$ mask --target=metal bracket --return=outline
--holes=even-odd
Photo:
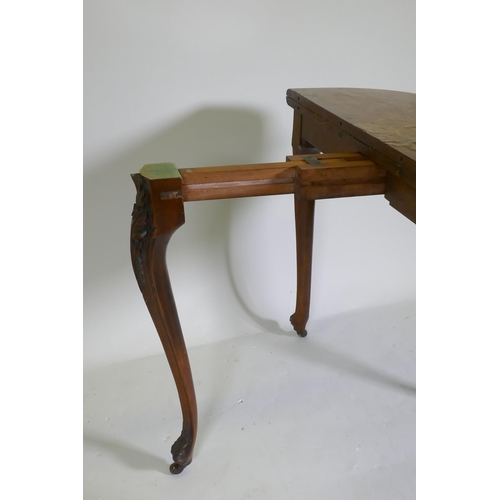
[[[320,167],[325,165],[324,164],[314,156],[303,156],[303,160],[308,164],[312,166],[316,166]]]

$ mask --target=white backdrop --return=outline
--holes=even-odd
[[[321,0],[299,1],[175,0],[86,0],[84,7],[84,312],[84,368],[158,353],[162,349],[132,273],[129,254],[129,225],[135,190],[129,175],[148,162],[174,161],[178,167],[280,161],[291,152],[292,111],[284,101],[287,88],[316,87],[367,87],[415,92],[415,0]],[[186,223],[173,237],[167,255],[179,313],[188,347],[265,330],[291,330],[288,320],[295,304],[295,263],[293,197],[289,196],[186,203]],[[389,206],[382,197],[318,201],[317,209],[310,333],[314,326],[341,312],[412,299],[415,294],[415,226]]]

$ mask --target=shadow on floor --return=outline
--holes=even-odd
[[[168,473],[168,465],[164,459],[158,456],[153,455],[138,448],[117,439],[110,439],[104,435],[100,435],[94,432],[90,433],[84,430],[83,437],[84,446],[90,446],[100,450],[98,453],[104,452],[112,455],[125,465],[131,468],[139,470],[155,470],[162,473]]]

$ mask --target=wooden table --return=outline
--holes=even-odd
[[[415,183],[416,161],[415,95],[401,92],[365,89],[290,89],[287,93],[287,102],[294,110],[292,142],[293,154],[284,161],[276,163],[178,169],[171,163],[145,165],[138,174],[131,175],[138,191],[132,215],[131,238],[132,263],[137,281],[162,343],[178,390],[183,418],[181,435],[172,447],[173,463],[169,469],[176,475],[191,463],[197,430],[197,416],[196,399],[189,361],[170,283],[165,257],[168,243],[173,234],[184,222],[184,202],[201,200],[284,194],[294,194],[297,256],[297,298],[296,309],[290,320],[299,337],[307,336],[306,326],[309,315],[315,199],[383,194],[392,206],[415,223]]]
[[[292,144],[295,154],[308,153],[314,148],[325,153],[353,151],[359,152],[385,169],[387,173],[385,196],[393,207],[416,223],[416,95],[411,93],[368,89],[324,89],[291,89],[287,91],[287,103],[294,108],[294,119]]]

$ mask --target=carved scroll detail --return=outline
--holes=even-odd
[[[131,252],[133,268],[139,285],[142,290],[146,283],[145,272],[145,263],[147,256],[149,235],[155,230],[152,224],[152,210],[150,204],[150,194],[146,183],[141,174],[133,174],[132,178],[137,189],[136,202],[134,206],[132,214],[131,233]]]
[[[187,428],[184,425],[180,436],[175,442],[172,446],[171,450],[172,456],[175,462],[184,466],[188,465],[187,460],[190,459],[190,455],[192,452],[193,439],[192,432]]]

